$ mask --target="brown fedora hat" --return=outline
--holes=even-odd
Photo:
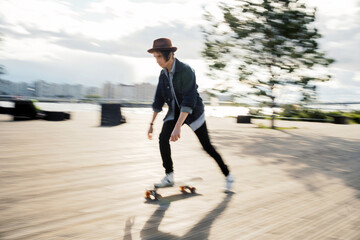
[[[171,50],[174,52],[177,50],[177,47],[172,46],[172,43],[170,39],[168,38],[160,38],[155,40],[154,40],[153,44],[153,48],[149,49],[148,51],[149,53],[153,53],[154,51]]]

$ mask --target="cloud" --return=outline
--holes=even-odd
[[[319,8],[319,17],[328,30],[346,30],[351,29],[359,25],[358,21],[359,19],[359,7],[354,0],[347,0],[343,1],[324,1],[324,3],[321,3],[321,11]],[[324,19],[321,18],[326,18],[326,21],[323,21]]]
[[[2,51],[0,58],[2,61],[7,60],[11,60],[11,59],[15,60],[36,61],[48,61],[53,59],[57,59],[62,53],[63,55],[62,48],[56,45],[52,44],[47,39],[38,38],[18,39],[14,37],[10,37],[6,35],[3,39],[4,40],[2,46],[6,51]]]
[[[325,86],[319,86],[318,89],[318,96],[319,96],[318,100],[321,102],[347,102],[358,101],[358,97],[360,92],[358,88],[357,90],[346,88],[339,88],[333,89],[335,88],[329,88]]]
[[[134,1],[124,0],[120,1],[116,0],[103,0],[90,3],[86,9],[82,13],[82,29],[81,34],[85,36],[100,40],[118,40],[118,39],[135,33],[150,27],[157,27],[171,25],[175,22],[187,27],[197,25],[202,15],[200,6],[198,2],[188,0],[186,1]],[[101,16],[97,22],[93,17],[97,14]]]
[[[164,1],[142,3],[142,1],[122,1],[104,0],[87,4],[80,13],[72,10],[73,5],[63,1],[34,0],[22,5],[20,1],[5,1],[0,4],[0,9],[9,9],[9,11],[0,11],[0,31],[4,33],[13,47],[16,43],[20,49],[25,50],[19,40],[26,42],[42,42],[44,49],[40,47],[36,49],[37,54],[33,55],[35,59],[44,52],[49,52],[46,45],[59,45],[71,49],[102,53],[128,56],[143,57],[149,54],[145,51],[150,48],[154,39],[165,36],[171,38],[178,46],[180,55],[187,58],[199,58],[202,45],[202,38],[199,26],[199,22],[202,13],[199,5],[189,1],[177,1],[169,3]],[[197,10],[196,14],[184,14],[187,8]],[[34,9],[30,15],[28,9]],[[19,19],[13,16],[24,16]]]
[[[176,13],[168,14],[175,9],[184,9],[194,3],[189,1],[184,4],[181,0],[174,3],[164,3],[164,1],[157,1],[139,8],[140,0],[135,4],[129,1],[101,1],[90,4],[86,3],[79,6],[79,2],[73,2],[40,0],[28,1],[23,5],[18,0],[10,1],[5,1],[0,2],[0,9],[8,9],[9,11],[0,11],[0,31],[4,33],[4,51],[0,57],[7,70],[6,78],[16,81],[31,81],[37,79],[42,79],[46,81],[76,83],[99,86],[106,81],[129,83],[147,81],[156,82],[160,70],[147,50],[151,47],[154,39],[160,37],[170,37],[179,49],[177,55],[184,58],[191,59],[198,58],[201,46],[201,34],[199,30],[197,21],[190,21],[201,17],[201,11],[193,17],[184,15],[182,19],[176,18]],[[145,18],[136,19],[143,11],[148,11]],[[153,9],[158,9],[159,16],[153,17]],[[123,25],[131,26],[129,31]],[[74,11],[75,7],[82,11]],[[24,16],[24,18],[18,18],[14,16]],[[104,31],[98,31],[101,27]],[[126,21],[120,24],[127,17]],[[28,9],[32,9],[30,14]]]
[[[350,101],[358,98],[358,94],[360,90],[360,85],[357,79],[360,73],[359,71],[360,61],[358,57],[360,54],[359,35],[360,29],[360,2],[352,0],[338,1],[333,1],[320,0],[316,1],[306,1],[311,5],[318,5],[318,11],[317,18],[315,24],[323,37],[319,41],[321,50],[325,51],[328,57],[334,58],[336,62],[329,67],[329,71],[334,78],[329,82],[317,84],[318,87],[319,99],[323,101]]]
[[[197,26],[187,28],[178,22],[174,24],[153,27],[149,27],[114,41],[113,40],[107,41],[98,41],[95,39],[89,39],[82,36],[66,36],[56,41],[56,44],[67,47],[71,49],[80,49],[86,51],[125,56],[138,57],[148,57],[150,56],[147,50],[152,47],[153,40],[160,37],[168,37],[172,39],[174,46],[176,43],[182,56],[188,58],[198,58],[201,45],[201,35]]]
[[[31,0],[26,1],[16,0],[2,0],[0,4],[0,13],[3,24],[10,28],[19,27],[19,26],[43,31],[54,32],[62,32],[73,35],[81,35],[85,37],[100,40],[116,40],[122,37],[129,35],[146,28],[155,26],[170,25],[175,21],[187,26],[197,25],[202,16],[201,7],[198,2],[190,1],[144,1],[114,0],[88,1],[81,10],[75,11],[76,2],[68,2],[61,0]]]
[[[18,60],[14,59],[1,61],[6,66],[7,74],[6,78],[18,82],[23,81],[28,82],[39,79],[49,82],[61,83],[82,84],[88,86],[100,86],[105,82],[109,81],[115,83],[125,83],[130,84],[135,78],[135,71],[134,67],[123,59],[118,57],[114,57],[104,56],[103,54],[89,53],[77,51],[76,54],[72,53],[69,56],[67,52],[58,59],[46,61]]]
[[[323,49],[327,52],[329,57],[334,58],[336,61],[334,65],[335,67],[339,67],[350,70],[357,71],[360,64],[360,60],[358,57],[360,54],[359,36],[360,28],[360,22],[358,26],[350,30],[328,31],[324,38],[320,41],[322,49]]]
[[[308,1],[309,3],[318,5],[318,13],[315,25],[316,25],[323,37],[319,41],[321,50],[325,51],[328,57],[334,58],[336,62],[329,68],[341,68],[345,70],[357,71],[360,64],[360,59],[356,56],[360,55],[359,35],[360,31],[360,8],[359,3],[353,0],[337,1],[330,1],[321,0],[317,1]]]
[[[154,27],[149,27],[117,40],[101,40],[94,39],[78,34],[70,34],[63,32],[59,32],[55,33],[26,27],[22,28],[26,33],[0,28],[5,33],[5,37],[11,46],[6,45],[7,52],[13,50],[12,58],[22,58],[23,53],[31,51],[34,55],[25,55],[36,59],[40,55],[54,51],[54,49],[49,49],[45,46],[49,45],[65,47],[69,49],[101,53],[112,55],[140,57],[149,57],[147,50],[152,47],[153,40],[160,37],[168,37],[172,39],[173,44],[177,46],[179,55],[186,58],[199,58],[202,47],[202,35],[198,26],[187,27],[179,23],[174,23],[171,25],[166,25]],[[33,48],[39,44],[33,43],[41,43],[39,48]]]
[[[171,25],[166,25],[155,27],[150,27],[123,38],[120,41],[124,48],[128,49],[127,50],[126,54],[133,55],[140,50],[142,52],[138,54],[149,56],[148,55],[147,50],[152,47],[153,40],[162,37],[168,37],[171,39],[174,46],[178,47],[176,54],[184,58],[199,58],[202,45],[202,36],[200,32],[199,26],[185,26],[180,23],[174,23]]]
[[[78,20],[79,14],[76,12],[71,10],[70,5],[63,1],[37,0],[28,1],[14,0],[3,0],[0,4],[0,12],[3,23],[10,27],[25,26],[45,31],[56,32],[63,30],[66,30],[70,32],[75,30],[78,26],[79,21]]]
[[[322,101],[326,101],[330,102],[335,101],[349,101],[354,100],[358,98],[358,94],[360,90],[360,82],[358,79],[360,75],[360,71],[356,72],[340,68],[332,68],[330,73],[334,76],[332,80],[328,82],[317,83],[318,88],[319,98]]]
[[[8,73],[7,78],[16,81],[32,80],[41,78],[47,81],[77,83],[100,86],[104,81],[121,82],[126,83],[146,81],[156,82],[159,70],[151,55],[146,52],[152,45],[153,40],[159,37],[170,37],[177,48],[176,56],[193,67],[196,71],[200,87],[210,85],[210,81],[205,75],[206,65],[200,54],[203,47],[203,40],[199,26],[202,22],[203,5],[214,4],[216,1],[200,0],[120,0],[99,0],[95,1],[85,0],[0,0],[0,31],[4,40],[1,45],[1,64],[5,65]],[[333,82],[325,83],[319,87],[320,97],[358,98],[354,94],[359,93],[359,70],[358,72],[360,49],[360,2],[353,0],[336,1],[320,0],[314,1],[306,0],[309,6],[319,6],[316,25],[324,37],[319,40],[321,50],[327,52],[327,56],[335,58],[336,62],[328,69],[334,76]]]
[[[353,80],[359,84],[360,84],[360,72],[356,72],[358,73],[355,73],[355,75],[353,79]]]

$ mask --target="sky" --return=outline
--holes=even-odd
[[[146,82],[157,84],[160,69],[152,55],[146,52],[152,46],[153,40],[160,37],[169,37],[177,48],[176,57],[192,66],[196,73],[198,86],[202,90],[210,88],[216,83],[206,76],[207,68],[205,60],[200,56],[204,45],[200,26],[204,24],[203,15],[204,7],[214,7],[218,1],[204,0],[84,0],[0,0],[0,31],[2,40],[0,44],[0,64],[5,66],[6,74],[1,78],[16,82],[32,82],[40,79],[48,82],[78,84],[101,87],[104,82],[131,84]],[[318,84],[318,101],[330,102],[360,101],[360,0],[304,0],[308,6],[318,8],[316,26],[323,37],[319,41],[321,50],[336,61],[328,70],[333,77],[332,81]]]

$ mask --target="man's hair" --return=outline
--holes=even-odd
[[[164,58],[166,62],[170,60],[171,54],[171,53],[175,53],[171,50],[160,50],[162,51],[158,51],[161,53]]]

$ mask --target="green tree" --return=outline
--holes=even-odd
[[[202,53],[208,64],[210,71],[210,75],[217,79],[233,77],[250,88],[249,94],[255,94],[259,100],[267,103],[270,107],[274,108],[280,90],[289,89],[289,85],[302,96],[302,101],[310,101],[316,98],[316,81],[329,81],[332,77],[323,70],[335,60],[326,57],[324,52],[320,51],[317,41],[321,36],[314,25],[316,9],[309,8],[298,0],[237,0],[233,5],[220,3],[221,19],[208,11],[204,15],[208,24],[204,25],[203,29],[205,41],[205,47]],[[274,129],[274,117],[273,113],[271,125]],[[231,77],[229,73],[236,73]]]

